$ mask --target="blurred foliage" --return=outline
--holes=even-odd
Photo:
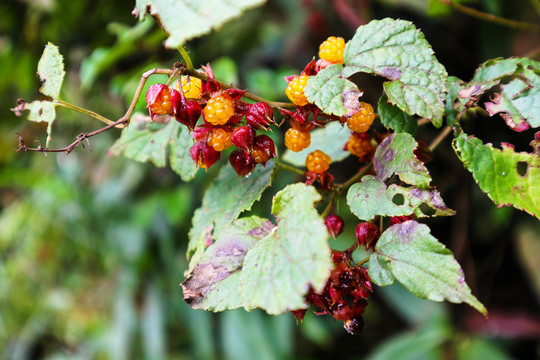
[[[496,209],[453,154],[448,140],[435,153],[437,161],[427,164],[439,191],[457,213],[456,217],[429,221],[433,234],[455,252],[474,293],[494,315],[487,322],[462,306],[442,304],[417,299],[398,285],[376,290],[367,309],[363,336],[347,336],[338,322],[309,313],[297,327],[291,314],[273,318],[260,311],[215,314],[191,310],[183,301],[179,285],[187,265],[185,256],[190,220],[205,188],[218,172],[199,172],[194,182],[184,183],[170,170],[109,156],[106,152],[120,132],[114,130],[91,140],[91,147],[80,148],[70,154],[17,153],[17,131],[28,142],[44,139],[44,124],[26,122],[9,111],[18,98],[39,99],[36,66],[44,46],[49,40],[59,47],[65,59],[67,73],[61,98],[115,119],[124,113],[142,72],[155,66],[170,67],[179,56],[161,45],[167,36],[150,19],[140,24],[131,16],[133,2],[46,0],[0,2],[0,236],[0,357],[7,359],[277,359],[369,358],[374,359],[421,358],[498,359],[539,357],[540,311],[538,260],[539,224],[529,215],[508,208]],[[315,55],[318,44],[331,34],[351,38],[357,26],[376,18],[391,17],[413,21],[423,32],[449,74],[468,80],[481,62],[494,57],[527,56],[538,58],[538,35],[484,22],[441,7],[439,3],[427,0],[317,0],[303,1],[269,0],[265,6],[251,10],[214,33],[187,43],[194,64],[212,63],[217,77],[274,100],[283,100],[285,84],[281,77],[296,73]],[[478,114],[464,123],[466,132],[498,145],[502,140],[516,145],[516,151],[528,151],[533,132],[511,133],[501,119]],[[536,0],[473,0],[459,2],[507,18],[538,23],[540,16]],[[100,127],[96,121],[60,108],[53,130],[52,145],[65,146],[79,133]],[[272,195],[297,178],[285,173],[254,207],[254,214],[267,216]],[[352,241],[355,221],[352,214],[344,214],[346,232],[330,246],[343,249]],[[366,99],[373,104],[380,95],[380,83],[368,76],[361,78]],[[438,133],[431,126],[418,129],[418,139],[432,140]],[[335,177],[341,181],[340,170],[352,165],[352,159],[336,164]],[[273,136],[280,151],[283,147],[278,130]]]

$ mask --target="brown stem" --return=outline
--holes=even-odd
[[[450,127],[446,127],[432,142],[428,147],[431,152],[435,150],[435,149],[450,132],[453,129]]]
[[[148,71],[143,74],[134,95],[131,103],[125,114],[119,119],[117,121],[111,122],[106,126],[89,133],[82,133],[77,136],[75,141],[74,141],[69,145],[63,148],[50,149],[39,144],[39,146],[35,148],[28,147],[24,142],[21,136],[19,134],[19,148],[15,151],[36,151],[41,152],[46,155],[47,152],[64,152],[68,154],[76,147],[85,141],[89,145],[88,138],[99,134],[117,126],[123,124],[127,124],[129,121],[141,94],[144,86],[149,76],[156,74],[161,74],[172,75],[174,72],[170,69],[157,69],[155,68]]]
[[[437,0],[440,2],[451,7],[452,8],[467,15],[483,20],[493,22],[505,26],[514,28],[527,30],[535,32],[540,32],[540,26],[535,24],[512,20],[500,17],[471,8],[458,3],[456,3],[451,0]]]
[[[279,107],[284,108],[293,109],[297,106],[291,103],[271,101],[248,92],[245,92],[244,97],[258,102],[262,102],[266,103],[272,107],[276,108]],[[192,71],[186,68],[181,72],[185,75],[189,75],[200,79],[204,81],[208,79],[207,75],[194,70]],[[226,89],[230,89],[234,87],[221,81],[215,79],[211,79],[222,87]]]

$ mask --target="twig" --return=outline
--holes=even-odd
[[[453,0],[437,0],[440,2],[451,7],[452,8],[465,14],[479,19],[496,23],[504,26],[521,29],[528,30],[536,32],[540,32],[540,26],[535,24],[512,20],[504,18],[477,10],[452,1]]]
[[[325,218],[330,212],[333,207],[334,201],[334,200],[336,193],[337,192],[333,191],[332,192],[330,196],[330,199],[326,207],[321,214],[321,217]]]
[[[244,93],[243,97],[259,102],[263,102],[266,103],[272,107],[276,108],[279,107],[284,108],[293,109],[297,106],[291,103],[271,101],[248,92]],[[189,70],[187,67],[183,72],[184,75],[189,75],[200,79],[204,81],[208,80],[209,77],[207,75],[194,70]],[[230,89],[234,87],[216,79],[211,79],[222,87],[226,89]]]
[[[87,115],[96,119],[104,123],[109,124],[113,123],[113,121],[99,114],[87,109],[82,108],[78,106],[59,99],[57,100],[53,100],[52,103],[59,106],[64,107],[68,109],[76,111],[85,115]]]
[[[337,189],[340,190],[346,189],[357,181],[357,180],[361,178],[370,171],[373,166],[373,162],[371,162],[367,165],[359,172],[344,183],[342,184],[337,186]]]
[[[446,127],[432,142],[428,147],[431,152],[433,152],[435,149],[450,132],[452,130],[451,127]]]
[[[38,147],[33,148],[26,145],[23,140],[21,135],[19,135],[19,148],[15,151],[34,151],[41,152],[46,155],[47,152],[64,152],[68,154],[73,151],[73,149],[85,141],[89,145],[88,138],[99,134],[119,125],[126,125],[129,121],[141,94],[144,86],[149,76],[156,74],[161,74],[172,75],[174,72],[170,69],[157,69],[155,68],[148,71],[143,74],[134,95],[131,103],[125,114],[120,118],[113,122],[105,118],[100,115],[74,105],[66,106],[67,103],[61,102],[63,103],[59,105],[96,117],[88,113],[92,113],[102,118],[101,121],[107,120],[110,123],[106,126],[89,133],[80,133],[71,144],[63,148],[57,148],[53,149],[44,147],[40,143]]]

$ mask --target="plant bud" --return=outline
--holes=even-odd
[[[359,244],[363,246],[367,249],[372,248],[373,250],[380,235],[379,228],[373,224],[369,222],[364,222],[357,225],[356,230],[356,237]]]
[[[329,233],[333,238],[335,238],[343,232],[344,225],[344,221],[343,220],[340,216],[333,214],[331,214],[325,218],[325,223]]]
[[[229,161],[231,165],[238,175],[246,177],[244,176],[248,175],[253,170],[256,164],[250,160],[249,155],[244,151],[237,149],[232,151],[229,157]]]
[[[191,100],[185,100],[179,107],[175,107],[175,117],[177,121],[183,124],[188,127],[189,131],[193,131],[197,122],[201,115],[202,110],[200,105],[197,101]]]
[[[251,104],[246,114],[247,124],[251,126],[255,129],[260,129],[269,130],[269,124],[274,123],[274,109],[267,104],[262,102]]]
[[[352,318],[345,321],[344,326],[344,327],[349,334],[354,335],[360,334],[362,331],[364,326],[364,322],[362,316],[356,316]]]
[[[232,133],[231,140],[233,145],[240,149],[247,151],[251,149],[255,136],[255,132],[253,128],[249,125],[245,125],[234,129]]]
[[[218,161],[220,157],[221,153],[215,150],[210,146],[203,141],[195,143],[190,150],[190,154],[196,165],[202,168],[208,168]]]
[[[252,156],[255,162],[265,165],[268,160],[272,158],[276,157],[275,146],[271,138],[265,135],[259,135],[254,138],[252,152]]]

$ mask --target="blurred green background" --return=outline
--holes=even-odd
[[[179,285],[186,267],[185,248],[192,214],[216,171],[200,172],[192,183],[184,183],[170,170],[107,155],[107,150],[120,133],[116,129],[91,139],[91,147],[79,148],[70,154],[16,153],[18,132],[28,144],[45,139],[45,125],[18,118],[10,111],[18,98],[40,99],[36,67],[45,44],[50,41],[61,48],[67,72],[61,96],[65,100],[115,119],[123,115],[142,72],[156,66],[169,67],[180,58],[176,52],[163,49],[164,34],[151,18],[139,24],[132,16],[133,1],[7,0],[0,5],[0,359],[469,359],[530,359],[540,357],[540,226],[535,218],[510,208],[496,209],[456,159],[448,139],[435,151],[436,160],[428,164],[436,186],[449,206],[458,211],[456,217],[428,221],[434,235],[453,250],[474,293],[492,314],[487,321],[465,305],[441,304],[417,299],[399,286],[376,288],[366,312],[364,335],[348,336],[340,323],[308,313],[303,323],[297,326],[291,314],[271,318],[263,312],[236,311],[219,314],[191,310],[183,301]],[[285,76],[298,73],[317,52],[318,44],[332,34],[350,39],[356,28],[372,19],[394,17],[413,21],[425,34],[448,73],[468,81],[479,64],[492,57],[529,56],[539,60],[540,40],[537,34],[506,28],[450,11],[433,0],[355,0],[309,1],[271,0],[262,7],[248,11],[212,34],[187,42],[194,65],[211,63],[218,78],[273,100],[284,100]],[[498,146],[501,141],[513,143],[518,151],[528,151],[534,132],[512,133],[501,119],[480,117],[465,122],[466,131]],[[481,0],[464,2],[469,6],[502,16],[539,24],[539,0]],[[63,147],[81,132],[99,128],[100,122],[61,108],[53,128],[53,147]],[[267,213],[272,194],[299,178],[283,174],[255,207],[256,212]],[[361,79],[367,101],[375,103],[381,93],[380,81],[367,76]],[[356,220],[345,213],[346,233],[330,245],[341,250],[351,243]],[[420,129],[418,138],[429,143],[438,130],[428,127]],[[349,159],[335,168],[338,180],[355,162]]]

